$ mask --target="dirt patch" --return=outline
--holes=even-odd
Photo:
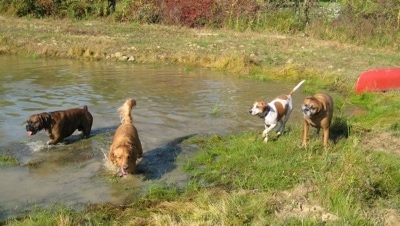
[[[400,138],[395,136],[388,132],[369,132],[364,135],[361,144],[367,150],[372,151],[376,151],[388,153],[394,153],[400,156]],[[384,225],[391,226],[395,226],[400,225],[400,214],[398,210],[394,209],[384,209],[382,210],[376,210],[379,216],[379,221]]]
[[[392,209],[385,209],[383,215],[383,224],[387,226],[395,226],[400,225],[400,216],[398,210]]]
[[[317,203],[312,201],[307,196],[315,190],[312,187],[304,185],[300,185],[291,190],[281,192],[276,195],[276,199],[283,204],[281,208],[276,211],[276,215],[280,218],[289,218],[293,217],[303,219],[313,219],[322,222],[331,221],[335,221],[339,219],[339,217],[329,212],[324,208]]]
[[[400,155],[400,137],[393,136],[391,133],[387,132],[369,132],[364,135],[362,139],[361,144],[366,150],[373,151],[379,151],[387,153],[394,153]]]

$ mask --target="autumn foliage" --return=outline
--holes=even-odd
[[[2,0],[0,6],[0,13],[16,16],[26,16],[38,18],[50,17],[59,18],[84,19],[106,18],[116,22],[132,22],[142,24],[158,24],[180,26],[195,28],[203,27],[214,28],[227,28],[242,31],[246,30],[269,31],[288,33],[305,33],[311,36],[326,39],[331,39],[376,45],[390,45],[399,41],[400,25],[400,0],[373,0],[369,1],[361,0],[348,1],[344,0],[203,0],[117,0],[115,10],[110,10],[110,0]]]

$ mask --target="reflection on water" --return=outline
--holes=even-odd
[[[114,62],[84,62],[64,60],[23,59],[9,56],[0,56],[0,152],[14,155],[21,162],[20,166],[0,168],[2,183],[0,187],[0,218],[36,205],[45,205],[59,203],[74,205],[85,203],[110,202],[121,202],[131,193],[141,193],[149,182],[157,180],[167,183],[184,184],[186,178],[175,158],[184,155],[189,156],[196,150],[191,147],[183,148],[178,144],[187,137],[198,134],[228,133],[247,130],[263,130],[263,125],[261,120],[248,114],[248,109],[255,99],[264,99],[268,101],[279,94],[287,93],[294,87],[239,79],[206,70],[185,71],[181,68],[164,66],[137,65]],[[141,138],[145,153],[142,161],[139,165],[140,174],[114,182],[104,173],[104,158],[108,151],[112,136],[119,121],[117,109],[127,98],[135,98],[138,104],[133,110],[133,117]],[[91,138],[81,140],[77,133],[67,139],[68,143],[49,147],[46,144],[48,137],[43,131],[32,137],[28,137],[25,130],[25,121],[30,114],[78,107],[87,105],[94,118]],[[297,123],[301,116],[299,107],[304,97],[300,89],[294,95],[295,109],[289,122]]]

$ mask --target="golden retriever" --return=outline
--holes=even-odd
[[[110,148],[108,157],[111,164],[117,166],[119,170],[120,175],[123,176],[128,174],[134,174],[136,171],[136,160],[142,157],[143,153],[141,142],[136,128],[134,127],[133,122],[131,115],[131,111],[134,106],[136,106],[136,100],[132,99],[128,99],[118,110],[120,115],[121,120],[121,124],[117,129],[114,135]]]

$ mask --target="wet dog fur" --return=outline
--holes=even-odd
[[[51,112],[45,112],[29,116],[27,120],[26,130],[29,136],[35,135],[35,134],[44,129],[48,134],[50,139],[46,144],[53,145],[59,142],[63,141],[63,139],[70,136],[75,130],[82,131],[83,137],[87,138],[90,136],[93,119],[92,115],[88,110],[88,106],[83,106],[83,108],[76,108],[72,109],[55,111]]]
[[[137,130],[133,124],[133,121],[131,115],[131,111],[134,106],[136,106],[136,100],[132,99],[127,99],[124,103],[118,110],[120,115],[121,120],[121,124],[117,129],[114,135],[112,143],[110,147],[109,153],[108,157],[111,164],[117,166],[119,170],[119,174],[122,176],[129,174],[134,174],[136,171],[136,160],[142,157],[143,153],[142,147]]]

